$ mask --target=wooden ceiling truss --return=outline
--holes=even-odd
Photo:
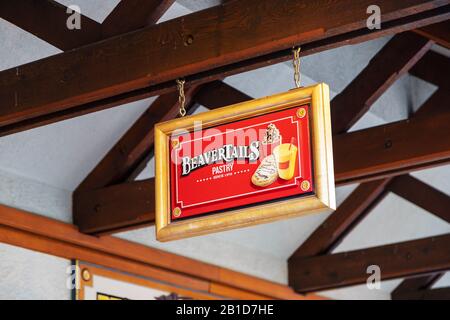
[[[341,253],[332,253],[346,236],[390,191],[450,223],[450,197],[412,176],[408,172],[450,163],[450,140],[441,138],[450,136],[450,108],[443,101],[450,101],[448,84],[449,62],[447,57],[429,50],[434,43],[449,48],[450,4],[444,0],[379,1],[382,11],[382,27],[379,31],[366,28],[366,9],[373,1],[315,1],[314,5],[294,0],[281,3],[268,0],[226,1],[221,5],[158,24],[158,20],[175,0],[122,0],[102,24],[82,15],[82,30],[71,31],[63,27],[67,18],[66,7],[49,0],[18,0],[0,2],[0,17],[46,41],[65,52],[38,61],[0,72],[0,137],[154,96],[159,96],[111,149],[74,192],[74,222],[84,234],[103,235],[150,225],[154,222],[153,179],[134,181],[151,159],[153,151],[153,127],[155,123],[177,117],[178,107],[175,79],[182,77],[187,80],[187,105],[190,113],[200,105],[211,109],[249,100],[249,96],[222,81],[225,77],[288,60],[293,46],[302,45],[302,56],[387,35],[395,35],[371,60],[361,72],[332,102],[333,140],[336,184],[361,183],[351,194],[289,258],[289,283],[296,292],[303,293],[364,283],[367,277],[365,266],[376,263],[382,267],[382,280],[407,277],[391,295],[396,299],[426,299],[449,298],[450,288],[432,289],[433,285],[450,266],[450,234]],[[397,80],[408,73],[436,85],[438,89],[410,119],[352,132],[347,132]],[[330,17],[330,12],[341,12]]]

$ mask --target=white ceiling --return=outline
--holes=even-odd
[[[143,112],[151,104],[152,98],[5,137],[0,138],[0,170],[18,177],[23,177],[69,193],[78,185],[109,149]],[[259,226],[164,244],[156,242],[151,227],[119,235],[127,239],[246,272],[286,284],[286,259],[326,218],[328,214],[320,214]],[[336,252],[356,249],[450,232],[450,225],[395,195],[390,195],[337,247]],[[325,81],[329,84],[333,95],[340,92],[367,64],[372,56],[387,42],[388,37],[358,45],[339,48],[307,57],[302,59],[302,80],[304,85]],[[404,118],[432,93],[434,87],[407,75],[388,90],[352,130],[373,126]],[[57,49],[5,21],[0,19],[0,71],[58,53]],[[292,69],[288,62],[226,78],[225,82],[254,97],[259,97],[288,90],[293,86]],[[360,286],[326,292],[332,298],[386,298],[400,280],[384,282],[381,291],[370,291],[364,286]],[[57,0],[63,4],[76,4],[81,6],[83,14],[101,22],[119,1],[115,0],[94,1],[90,0]],[[446,193],[450,194],[450,166],[446,166],[412,174]],[[192,11],[176,2],[161,20],[171,19]],[[337,188],[338,203],[342,202],[356,185]],[[138,179],[153,176],[153,166],[151,162]],[[438,285],[450,285],[450,277],[445,277]],[[0,191],[3,183],[0,176]]]

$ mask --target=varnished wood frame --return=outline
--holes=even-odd
[[[271,222],[276,220],[329,210],[335,210],[335,196],[332,140],[329,97],[329,87],[323,83],[305,88],[294,89],[288,92],[225,107],[196,115],[180,118],[157,124],[155,128],[155,161],[156,165],[155,186],[156,199],[155,200],[156,236],[159,241],[167,241],[190,237],[242,227]],[[236,209],[212,215],[199,217],[181,221],[171,222],[170,215],[170,198],[169,141],[172,133],[181,129],[189,131],[194,131],[194,123],[201,121],[203,129],[262,115],[300,105],[305,103],[311,103],[311,147],[313,159],[313,175],[315,191],[314,195],[262,204],[242,209]]]
[[[322,300],[326,298],[313,294],[303,295],[297,294],[288,286],[258,278],[253,276],[156,249],[110,236],[96,237],[80,233],[74,225],[65,223],[10,207],[0,205],[0,242],[59,257],[70,260],[77,259],[100,266],[167,283],[203,293],[234,299],[281,299]]]

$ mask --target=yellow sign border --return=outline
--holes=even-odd
[[[336,210],[335,195],[333,157],[329,89],[326,84],[321,83],[310,87],[294,89],[287,92],[221,108],[191,116],[176,119],[155,125],[155,182],[156,206],[155,210],[156,226],[156,236],[159,241],[167,241],[190,237],[259,224],[329,210]],[[231,122],[249,118],[300,105],[311,102],[311,130],[312,138],[313,174],[316,194],[309,196],[253,206],[249,208],[243,208],[181,221],[170,222],[170,208],[169,143],[171,134],[176,130],[182,129],[193,132],[195,122],[201,121],[203,129]]]

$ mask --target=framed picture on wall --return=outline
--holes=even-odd
[[[181,300],[204,299],[211,299],[211,297],[205,294],[159,281],[130,274],[94,265],[77,260],[73,262],[74,278],[73,280],[76,285],[73,290],[73,298],[76,300]]]

